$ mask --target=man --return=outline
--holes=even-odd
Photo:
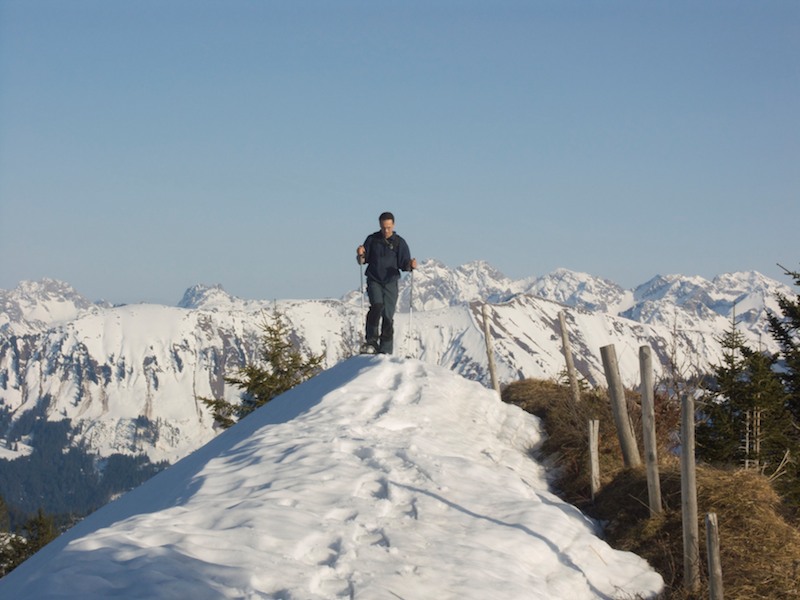
[[[366,319],[366,340],[361,349],[362,353],[378,353],[391,354],[393,350],[393,319],[398,298],[398,283],[402,271],[410,271],[417,268],[417,260],[411,257],[408,245],[404,239],[394,232],[394,216],[389,212],[384,212],[379,217],[380,230],[368,236],[363,245],[357,247],[357,261],[361,264],[369,264],[366,270],[367,280],[367,290],[370,306]]]

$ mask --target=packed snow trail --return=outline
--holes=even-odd
[[[543,468],[530,458],[529,450],[541,440],[538,419],[500,401],[494,392],[439,367],[415,360],[361,355],[345,361],[271,402],[191,455],[77,525],[0,582],[0,598],[193,598],[268,598],[286,600],[349,599],[558,599],[654,597],[662,588],[662,579],[639,556],[614,550],[597,537],[593,522],[549,492]]]

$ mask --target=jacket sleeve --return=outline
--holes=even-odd
[[[369,263],[371,258],[372,242],[372,235],[370,235],[364,241],[363,245],[365,249],[364,259],[364,264]]]

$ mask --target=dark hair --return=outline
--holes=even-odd
[[[383,212],[379,217],[379,222],[382,222],[386,220],[390,220],[394,222],[395,220],[393,214],[390,212]]]

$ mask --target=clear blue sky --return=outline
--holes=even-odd
[[[798,267],[800,251],[800,1],[718,2],[437,1],[103,0],[0,0],[0,288],[14,288],[21,279],[62,278],[93,300],[174,303],[194,283],[220,283],[233,295],[256,299],[337,297],[359,284],[354,248],[377,227],[377,214],[390,209],[417,259],[436,258],[452,266],[482,258],[513,278],[544,274],[558,267],[587,272],[631,288],[657,274],[713,275],[752,268],[789,283],[775,263]]]

